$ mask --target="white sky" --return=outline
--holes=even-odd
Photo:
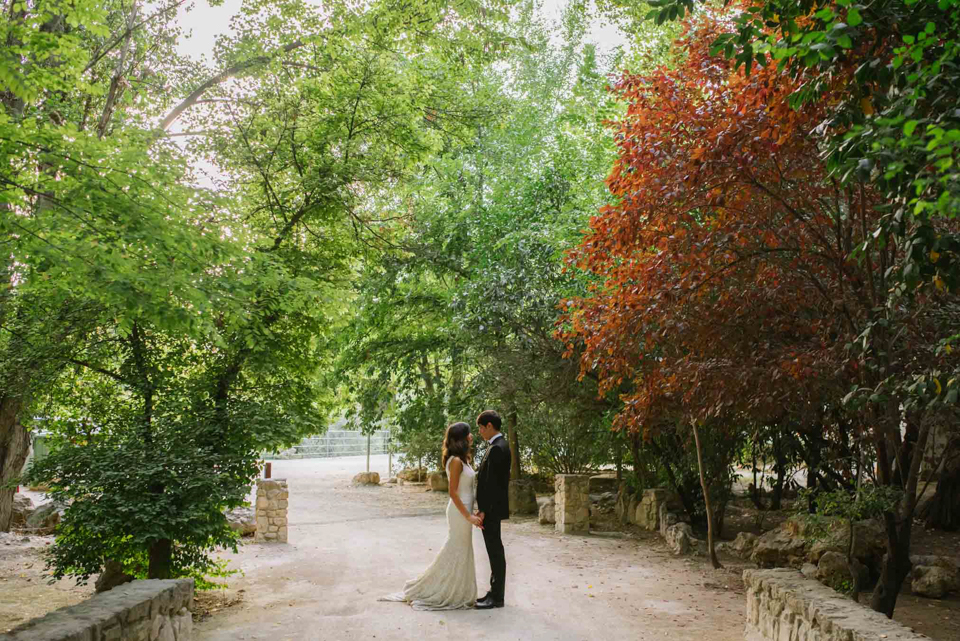
[[[187,36],[179,41],[179,49],[181,53],[197,60],[205,56],[209,59],[217,36],[228,31],[231,17],[239,11],[242,0],[226,0],[220,7],[210,7],[205,0],[197,0],[191,10],[181,9],[179,21]],[[587,39],[598,45],[598,49],[604,54],[619,45],[623,45],[625,40],[616,26],[594,20]],[[558,19],[568,0],[543,0],[543,10],[546,16],[554,20]]]

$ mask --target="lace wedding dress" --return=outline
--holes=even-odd
[[[429,567],[418,577],[405,583],[403,592],[382,597],[380,601],[397,601],[410,603],[415,610],[447,610],[472,608],[477,598],[476,574],[472,539],[474,526],[461,515],[451,498],[448,503],[446,511],[448,535],[443,547]],[[464,464],[458,487],[458,495],[468,512],[473,512],[475,471],[468,465]],[[447,474],[449,479],[449,470],[451,458],[447,463]]]

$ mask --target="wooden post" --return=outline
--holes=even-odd
[[[391,437],[392,435],[390,431],[387,431],[387,444],[386,442],[388,453],[388,479],[393,478],[392,471],[392,446]]]
[[[272,463],[268,461],[265,465],[264,478],[266,479],[270,479],[272,475]]]
[[[368,474],[370,471],[370,465],[371,443],[371,434],[368,433],[367,438],[367,449],[366,470]]]

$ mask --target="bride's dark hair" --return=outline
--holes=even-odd
[[[468,440],[470,433],[470,427],[467,423],[461,422],[456,422],[447,427],[443,443],[442,458],[443,469],[446,470],[447,463],[450,458],[455,457],[460,458],[464,464],[471,464],[470,444]]]

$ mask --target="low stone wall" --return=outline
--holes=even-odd
[[[77,605],[60,609],[25,624],[0,637],[4,641],[190,641],[192,637],[192,616],[190,612],[193,605],[194,583],[192,579],[147,580],[128,583],[99,594]]]
[[[774,569],[770,570],[745,570],[744,577],[747,594],[745,641],[842,641],[874,639],[885,639],[889,641],[919,641],[928,638],[915,632],[875,611],[857,603],[814,580],[808,579],[794,569]]]

